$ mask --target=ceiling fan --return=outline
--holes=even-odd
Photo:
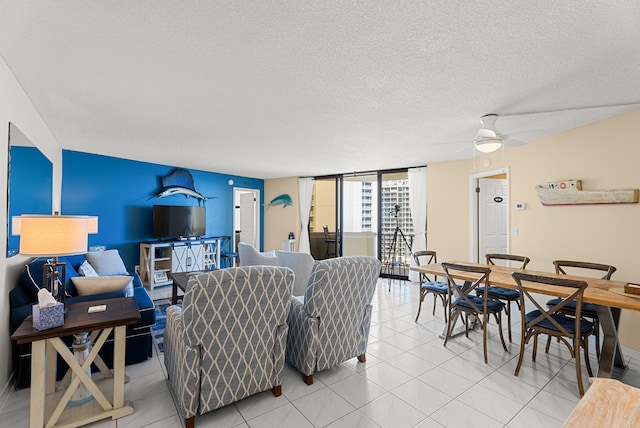
[[[513,147],[521,146],[527,143],[522,141],[506,139],[506,136],[502,135],[497,129],[495,124],[498,118],[498,114],[488,114],[481,117],[480,120],[481,127],[478,132],[474,141],[474,148],[483,153],[490,153],[500,149],[503,145]]]

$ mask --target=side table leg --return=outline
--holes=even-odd
[[[45,341],[45,362],[46,366],[45,373],[45,394],[53,394],[56,390],[57,361],[57,352],[54,347],[49,341]]]
[[[32,342],[31,372],[30,413],[30,428],[42,428],[44,424],[45,396],[45,356],[46,340],[40,340]]]
[[[113,400],[113,406],[115,410],[124,406],[124,396],[125,374],[125,340],[126,326],[123,325],[115,327],[114,359],[113,370],[114,381],[113,389],[114,393]]]

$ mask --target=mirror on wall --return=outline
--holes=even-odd
[[[9,162],[8,166],[7,223],[7,258],[19,253],[19,236],[12,236],[12,217],[24,214],[51,214],[52,210],[53,164],[13,123],[9,123],[8,138]]]

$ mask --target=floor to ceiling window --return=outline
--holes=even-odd
[[[336,214],[340,212],[339,205],[339,197],[342,180],[340,176],[314,178],[314,182],[309,224],[310,251],[315,260],[319,260],[338,256],[340,253],[340,216]]]
[[[377,257],[378,231],[378,205],[377,200],[378,178],[376,173],[361,175],[343,176],[342,226],[342,256],[359,255],[364,255]]]
[[[310,231],[311,253],[316,260],[338,256],[365,255],[377,257],[383,262],[383,276],[404,277],[408,276],[414,233],[409,204],[409,188],[407,169],[390,171],[377,171],[327,177],[315,178],[309,229]],[[329,235],[325,234],[324,227],[328,229]]]
[[[380,174],[381,227],[380,246],[382,252],[380,258],[383,263],[383,276],[400,277],[404,278],[408,276],[413,244],[414,232],[409,203],[409,193],[408,172],[404,171],[385,172]]]

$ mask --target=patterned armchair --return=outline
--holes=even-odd
[[[286,353],[286,359],[302,373],[304,381],[311,386],[313,382],[313,373],[331,368],[353,357],[358,357],[359,361],[364,362],[371,320],[372,301],[380,271],[380,263],[376,258],[356,256],[330,259],[315,262],[304,298],[304,303],[295,297],[291,297],[291,306],[287,319],[289,330]]]
[[[286,339],[288,330],[286,316],[293,284],[294,274],[289,268],[270,266],[257,266],[218,270],[190,278],[182,305],[167,308],[166,328],[164,340],[164,356],[170,385],[186,427],[194,427],[194,417],[234,402],[251,395],[270,389],[278,397],[281,393],[281,376],[284,365]]]

